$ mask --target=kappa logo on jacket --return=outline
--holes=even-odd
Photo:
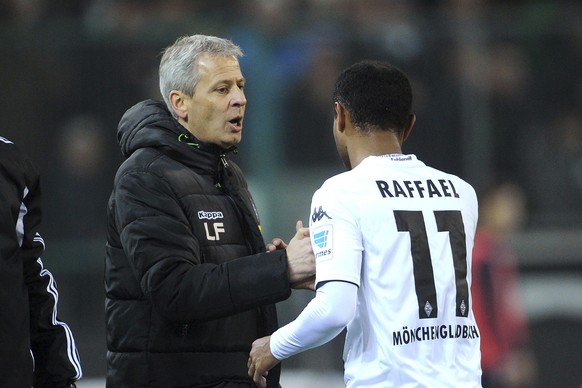
[[[202,220],[203,219],[210,219],[208,220],[220,219],[224,218],[224,216],[222,212],[218,211],[209,211],[211,212],[203,211],[199,211],[198,214],[198,218]]]

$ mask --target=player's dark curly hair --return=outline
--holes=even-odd
[[[333,100],[342,104],[350,114],[352,123],[362,131],[368,131],[374,128],[399,132],[404,129],[412,109],[412,92],[410,83],[406,75],[389,63],[380,61],[361,61],[350,66],[341,73],[336,82],[333,96]]]

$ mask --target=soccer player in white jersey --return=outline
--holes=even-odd
[[[403,155],[401,149],[416,120],[412,110],[411,84],[403,73],[388,63],[365,61],[354,64],[342,72],[335,85],[334,98],[335,114],[333,132],[338,151],[348,170],[327,180],[313,196],[310,232],[317,263],[315,284],[316,296],[296,319],[269,336],[255,341],[249,357],[249,375],[263,388],[268,370],[284,359],[303,351],[326,343],[347,327],[344,355],[345,371],[344,380],[347,387],[428,387],[432,388],[481,387],[481,378],[479,333],[471,307],[471,257],[478,210],[475,191],[470,185],[458,177],[427,166],[411,154]]]

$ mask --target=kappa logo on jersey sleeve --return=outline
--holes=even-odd
[[[321,220],[324,216],[328,218],[329,219],[333,219],[323,210],[322,206],[319,206],[319,208],[315,208],[311,217],[312,222],[314,223]]]
[[[316,259],[331,258],[332,250],[333,230],[332,226],[325,226],[314,230],[312,235],[314,246],[315,244],[315,250],[314,252]]]

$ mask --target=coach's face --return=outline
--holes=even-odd
[[[244,115],[246,104],[246,99],[244,91],[245,80],[241,72],[238,60],[233,56],[215,56],[205,53],[199,55],[198,70],[200,78],[192,97],[183,93],[174,91],[178,94],[174,104],[179,122],[199,140],[203,142],[216,144],[225,149],[237,144],[241,141]]]

